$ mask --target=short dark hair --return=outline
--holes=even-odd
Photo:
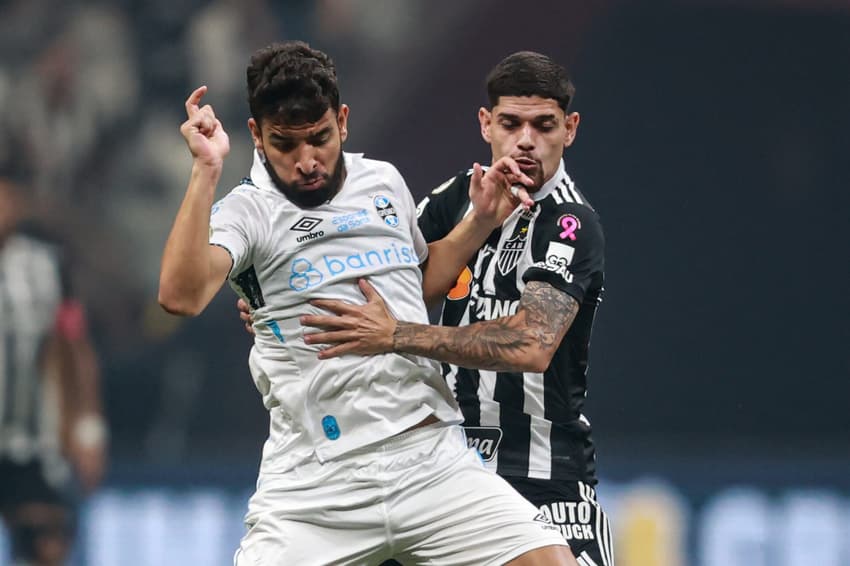
[[[491,106],[495,106],[501,96],[536,96],[556,100],[559,106],[566,112],[575,93],[575,88],[569,78],[566,69],[545,55],[530,51],[520,51],[507,56],[494,67],[487,76],[487,91]]]
[[[251,114],[258,123],[267,118],[276,118],[287,124],[295,125],[318,121],[330,107],[337,112],[340,106],[339,95],[335,66],[328,55],[300,41],[289,41],[272,44],[256,51],[252,56],[247,71],[248,100]]]

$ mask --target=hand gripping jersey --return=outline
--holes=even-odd
[[[427,246],[416,223],[414,202],[402,177],[391,164],[344,152],[347,176],[338,194],[326,204],[304,210],[295,205],[278,192],[256,153],[250,177],[212,207],[210,243],[225,248],[234,260],[228,283],[252,308],[256,337],[249,359],[252,376],[270,414],[270,435],[264,447],[261,472],[281,473],[315,456],[322,462],[399,433],[433,414],[444,423],[460,423],[460,412],[435,363],[424,358],[393,353],[365,357],[352,355],[318,361],[319,346],[305,344],[298,317],[307,314],[328,314],[308,304],[313,299],[337,299],[360,304],[365,301],[356,281],[366,277],[383,297],[397,319],[427,323],[427,312],[422,297],[420,264],[427,255]]]
[[[571,295],[580,303],[580,311],[545,372],[502,372],[468,369],[443,363],[443,372],[461,407],[470,444],[478,449],[487,465],[502,475],[546,479],[569,479],[595,484],[595,453],[590,434],[590,423],[581,413],[585,397],[589,342],[594,315],[602,293],[604,258],[604,239],[598,216],[567,175],[562,161],[555,175],[533,197],[537,204],[528,213],[518,208],[489,239],[468,264],[444,302],[441,324],[457,326],[515,314],[524,286],[530,281],[543,281]],[[419,204],[419,223],[427,242],[443,238],[470,209],[468,193],[471,172],[455,176],[434,191]]]

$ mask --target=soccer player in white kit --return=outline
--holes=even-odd
[[[427,246],[417,226],[414,201],[399,172],[390,164],[341,151],[347,132],[348,107],[340,103],[334,65],[325,54],[297,41],[272,45],[256,52],[247,71],[251,118],[248,122],[256,150],[250,177],[214,205],[214,193],[229,146],[228,136],[209,105],[198,107],[207,88],[198,88],[186,102],[188,119],[181,128],[194,159],[187,192],[165,247],[160,278],[159,302],[168,312],[197,316],[226,281],[251,306],[256,340],[248,360],[252,376],[270,414],[270,435],[264,447],[259,477],[246,517],[247,530],[234,559],[236,565],[377,564],[392,556],[406,564],[448,564],[575,565],[565,540],[543,515],[495,474],[485,470],[474,450],[467,449],[458,408],[434,361],[407,355],[345,356],[329,361],[317,360],[318,348],[305,344],[300,317],[321,312],[309,301],[329,298],[363,302],[358,280],[366,279],[387,298],[398,319],[428,322],[422,290],[444,288],[514,203],[502,194],[512,182],[531,182],[513,163],[485,178],[479,167],[473,189],[477,212],[444,239]]]

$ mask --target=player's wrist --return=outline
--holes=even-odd
[[[74,423],[72,431],[72,437],[75,445],[82,448],[97,448],[102,446],[108,441],[108,429],[106,421],[101,414],[93,413],[86,413],[77,418]]]
[[[399,349],[401,345],[401,341],[403,329],[407,323],[396,321],[391,335],[391,347],[390,351],[395,353],[399,352]]]
[[[192,174],[193,177],[217,182],[221,175],[223,168],[223,159],[219,158],[205,158],[195,157],[193,161]]]
[[[502,224],[496,213],[490,214],[477,211],[474,208],[466,218],[473,231],[477,233],[480,232],[487,235]]]

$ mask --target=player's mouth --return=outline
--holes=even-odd
[[[320,175],[316,177],[305,181],[303,181],[298,183],[299,188],[306,191],[311,191],[321,189],[325,185],[327,180],[324,176]]]
[[[529,157],[518,157],[514,159],[522,172],[527,174],[530,172],[534,172],[539,166],[538,162],[534,159]]]

